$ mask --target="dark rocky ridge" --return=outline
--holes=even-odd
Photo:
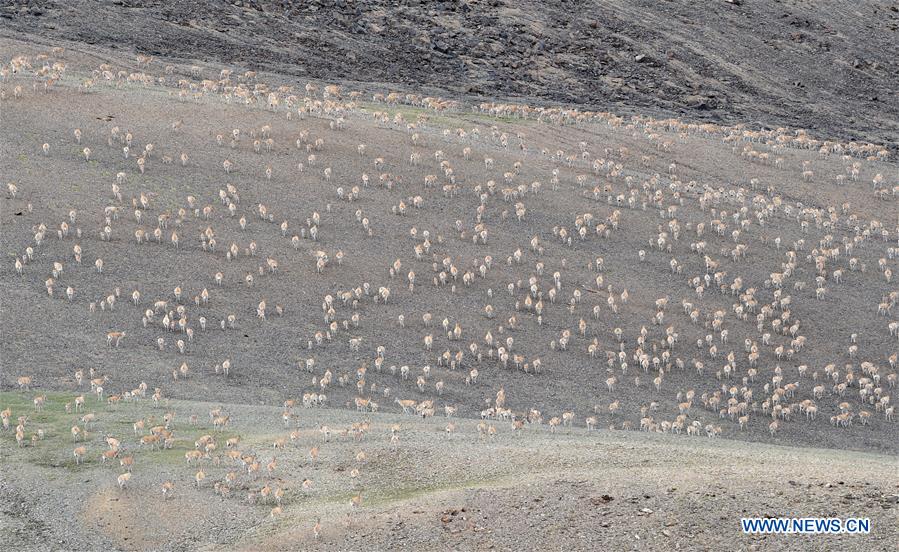
[[[824,138],[853,139],[894,144],[899,141],[899,4],[890,1],[816,2],[767,0],[694,2],[649,0],[600,2],[511,0],[308,0],[204,0],[173,3],[155,0],[0,1],[3,34],[70,40],[124,49],[166,58],[198,59],[286,73],[302,78],[361,82],[433,90],[475,101],[483,98],[580,104],[586,107],[620,111],[628,108],[695,119],[766,126],[786,125],[811,129]]]

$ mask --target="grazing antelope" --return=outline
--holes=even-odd
[[[96,420],[96,415],[92,412],[81,417],[81,421],[87,429],[90,429],[93,424]]]
[[[139,446],[147,445],[154,449],[158,448],[160,440],[160,436],[156,434],[140,436]]]
[[[404,414],[410,414],[415,407],[417,403],[413,400],[402,400],[398,398],[394,401],[400,405],[402,409]]]
[[[199,461],[203,457],[203,453],[198,450],[190,450],[185,453],[185,459],[189,465],[192,461]]]
[[[118,476],[117,481],[120,489],[124,489],[131,477],[131,473],[129,471]]]

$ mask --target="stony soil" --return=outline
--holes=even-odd
[[[899,32],[899,8],[893,3],[873,0],[836,2],[714,0],[700,5],[687,1],[573,1],[493,0],[429,1],[335,0],[287,1],[255,0],[160,2],[153,0],[42,0],[38,1],[2,0],[0,6],[3,34],[40,40],[73,41],[72,47],[94,44],[129,52],[271,70],[299,77],[393,86],[479,101],[510,97],[575,104],[619,111],[634,109],[688,118],[775,127],[785,125],[814,129],[827,137],[892,143],[899,142],[899,67],[895,46]]]
[[[824,366],[860,377],[862,361],[878,367],[884,396],[898,340],[886,327],[897,315],[879,316],[876,305],[897,288],[878,266],[899,270],[886,251],[896,243],[897,198],[875,199],[870,185],[875,174],[896,175],[895,161],[849,159],[790,148],[776,152],[784,166],[752,162],[738,152],[750,142],[724,143],[721,134],[662,132],[668,151],[648,140],[644,128],[598,121],[568,126],[364,102],[346,114],[345,130],[331,130],[327,116],[286,117],[284,111],[227,103],[215,94],[180,102],[172,85],[98,84],[83,93],[77,86],[103,61],[133,72],[135,60],[98,47],[64,51],[67,75],[47,94],[21,74],[3,83],[0,181],[17,183],[16,198],[4,191],[0,211],[0,327],[3,333],[0,380],[4,390],[15,389],[18,376],[33,377],[31,390],[0,395],[15,417],[28,413],[27,435],[46,428],[46,439],[19,451],[11,431],[2,435],[3,535],[24,550],[55,542],[63,549],[272,549],[283,546],[346,550],[395,547],[515,550],[534,546],[553,549],[637,548],[803,548],[820,542],[859,551],[895,546],[897,427],[853,388],[835,395]],[[61,410],[79,391],[72,374],[79,368],[107,376],[106,394],[158,386],[179,420],[173,451],[140,451],[132,485],[121,493],[114,484],[119,467],[99,465],[107,432],[135,447],[130,422],[140,417],[163,415],[146,401],[113,410],[89,397],[103,421],[91,434],[88,466],[74,466],[68,430],[79,418]],[[765,283],[795,249],[799,263],[784,289],[806,344],[791,359],[775,357],[774,346],[790,347],[790,338],[773,334],[771,345],[759,347],[758,377],[749,382],[744,339],[762,343],[752,314],[745,322],[732,314],[739,298],[711,287],[700,299],[688,280],[706,273],[703,257],[689,251],[699,222],[706,224],[707,254],[720,262],[727,285],[739,276],[763,306],[775,301],[775,290]],[[234,422],[223,437],[239,432],[265,463],[277,455],[281,468],[271,477],[243,480],[225,500],[210,489],[228,470],[222,465],[210,469],[207,487],[196,490],[182,455],[207,428],[185,421],[222,404]],[[740,515],[795,515],[869,515],[876,529],[869,537],[749,540],[737,530]],[[632,353],[643,326],[658,355],[668,325],[680,334],[671,356],[685,361],[686,369],[667,367],[660,390],[652,386],[658,370],[606,364],[606,352],[619,350],[614,328],[622,328],[625,350]],[[617,430],[640,425],[640,407],[656,402],[655,421],[674,421],[681,393],[697,393],[687,420],[721,428],[721,439]],[[314,390],[326,370],[333,372],[326,409],[300,410],[301,441],[276,455],[270,441],[289,432],[279,425],[280,404]],[[797,412],[772,436],[761,407],[778,366],[785,382],[800,382],[792,403],[815,399],[817,418]],[[537,407],[545,418],[515,437],[508,421],[490,420],[500,432],[490,443],[479,442],[475,419],[502,386],[516,415]],[[542,182],[541,192],[504,203],[500,192],[486,200],[487,245],[470,240],[480,199],[472,188],[493,178],[500,188],[516,160],[523,164],[512,185]],[[158,299],[174,303],[173,288],[181,286],[194,338],[181,355],[157,316],[144,328],[140,316]],[[322,298],[363,285],[392,289],[387,304],[362,294],[359,326],[341,327],[354,311],[336,300],[333,340],[308,346],[316,332],[325,332]],[[805,260],[829,233],[837,246],[873,222],[881,220],[888,239],[875,236],[827,263],[826,296],[816,300],[815,265]],[[723,386],[752,389],[757,408],[745,429],[698,400]],[[444,437],[444,421],[402,417],[394,397],[457,406],[462,420],[455,440]],[[671,186],[683,193],[676,215],[684,231],[669,253],[650,246],[669,222],[650,201],[654,185],[672,206]],[[306,462],[320,423],[343,429],[369,416],[374,426],[364,445],[335,432],[315,468]],[[538,375],[487,358],[486,331],[500,336],[514,338],[513,352],[544,363]],[[552,228],[575,229],[575,219],[589,212],[600,222],[619,210],[619,229],[562,245]],[[461,271],[476,270],[487,254],[495,259],[485,278],[434,287],[432,264],[448,257]],[[282,479],[288,494],[281,517],[269,518],[272,505],[245,504],[246,493]],[[113,125],[134,135],[133,152],[155,145],[143,175],[107,138]],[[555,160],[554,151],[578,152],[582,141],[592,155],[622,164],[620,176],[592,174],[589,160]],[[367,365],[363,394],[381,403],[381,413],[354,414],[356,368]],[[750,222],[736,239],[748,247],[746,260],[731,261],[733,214],[745,205]],[[800,225],[799,209],[834,207],[839,216],[835,226]],[[3,39],[0,60],[49,51],[43,44]],[[173,217],[161,243],[134,243],[135,229],[153,230],[163,212]],[[532,275],[547,299],[542,319],[522,307]],[[375,122],[375,110],[422,121],[414,146],[405,126]],[[313,166],[295,143],[303,130],[325,142]],[[871,411],[870,424],[833,427],[843,401],[854,414]],[[434,151],[441,150],[454,169],[459,192],[449,197]],[[190,214],[176,222],[189,194],[214,210],[208,221]],[[321,215],[319,240],[290,241],[315,211]],[[275,148],[254,153],[250,132],[270,124]],[[356,489],[347,476],[358,449],[372,459]],[[241,201],[233,218],[217,198],[227,183],[237,187]],[[752,216],[754,203],[782,202],[762,227]],[[109,205],[120,208],[109,242],[98,237]],[[574,427],[550,434],[546,420],[574,411]],[[439,353],[462,350],[467,356],[456,370],[437,364]],[[702,184],[724,193],[703,211],[697,199]],[[198,235],[211,225],[219,245],[215,252],[201,250]],[[159,485],[166,477],[177,481],[177,497],[163,505]],[[122,294],[112,310],[88,310],[119,287]],[[738,369],[732,379],[716,377],[731,349]],[[130,201],[144,193],[151,203],[138,224]],[[449,340],[439,325],[444,318],[464,329],[461,340]],[[291,76],[263,73],[259,80],[303,88]],[[361,186],[358,202],[339,200],[335,188]],[[670,297],[663,325],[653,325],[657,298]],[[711,327],[711,315],[723,310],[728,343]],[[51,410],[32,414],[31,398],[47,392]],[[215,135],[242,132],[236,148],[216,145]],[[480,137],[444,137],[443,129],[478,128]],[[854,160],[861,163],[858,182],[837,182]],[[413,255],[428,229],[435,257]],[[55,229],[76,209],[70,236],[58,240]],[[56,261],[64,265],[49,298],[45,285]],[[326,250],[332,260],[319,275],[312,252]],[[127,331],[119,348],[105,346],[107,331]],[[597,407],[598,427],[617,431],[587,432],[583,424]],[[720,351],[714,360],[696,341],[708,335]],[[566,351],[549,347],[568,328],[573,336]],[[13,263],[31,246],[35,254],[18,275]],[[387,441],[391,423],[402,424],[396,452]],[[257,274],[268,256],[279,262],[276,274]],[[554,304],[547,295],[559,270],[562,290]],[[493,125],[513,138],[507,149],[490,133]],[[308,539],[319,516],[325,529],[319,544]],[[352,516],[348,499],[361,491],[363,510]],[[683,311],[683,299],[701,311],[696,325]],[[298,486],[307,473],[317,484],[309,497]],[[812,372],[826,385],[824,396],[814,399]],[[228,379],[213,371],[226,358],[234,365]],[[637,188],[635,208],[613,203]],[[210,304],[196,307],[191,299],[207,287]],[[729,225],[720,237],[709,226],[716,216]],[[121,204],[109,191],[123,171]],[[254,215],[261,203],[274,215],[271,224]],[[233,242],[240,246],[237,260],[227,261],[224,250]],[[480,364],[467,350],[472,341],[486,354]],[[415,384],[425,365],[432,368],[422,391]],[[378,345],[386,348],[381,373],[374,366]],[[254,314],[261,299],[269,303],[266,321]],[[185,361],[190,373],[174,382],[171,375]],[[218,324],[233,312],[237,327],[222,330]],[[36,246],[35,227],[46,224],[47,238]],[[592,188],[609,184],[613,205]],[[370,237],[356,218],[357,210],[371,221]],[[407,289],[407,271],[418,273],[414,294]],[[391,173],[391,189],[376,184],[380,173]],[[422,185],[427,174],[441,175],[434,189]],[[806,160],[815,174],[809,183],[800,176]],[[391,212],[401,200],[411,205],[405,216]],[[202,64],[204,78],[219,75],[213,64]],[[76,242],[84,251],[81,265],[71,257]],[[387,272],[397,258],[403,263],[398,278]],[[582,297],[571,312],[566,305],[576,289]],[[389,369],[410,365],[408,381]],[[600,347],[595,359],[586,350],[594,336]],[[478,383],[466,386],[465,377],[476,366]],[[182,237],[177,249],[167,241],[173,229]],[[520,222],[515,215],[516,200],[528,209]],[[527,243],[536,235],[544,250],[533,252]],[[296,365],[315,357],[311,375]],[[243,254],[252,240],[259,246],[256,257]],[[610,285],[620,312],[607,307]],[[128,302],[134,289],[141,291],[140,307]],[[605,260],[601,274],[589,265],[599,256]],[[494,320],[483,315],[488,302],[498,311]],[[228,175],[221,168],[226,157],[237,169]],[[435,337],[431,352],[421,342],[427,333]],[[672,257],[684,267],[680,275],[670,271]],[[611,393],[604,382],[613,374],[619,380]],[[422,154],[419,166],[408,163],[412,151]],[[189,74],[188,66],[173,62],[178,75]],[[176,161],[182,151],[191,157],[186,167]],[[517,149],[516,133],[524,134],[525,150]],[[216,271],[224,272],[224,286],[213,283]],[[505,261],[520,248],[521,263]],[[850,256],[866,268],[849,270]],[[363,171],[375,182],[362,188]],[[148,71],[161,77],[159,60]],[[853,332],[859,351],[849,353]],[[607,412],[617,399],[621,413]]]

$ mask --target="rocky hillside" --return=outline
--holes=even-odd
[[[758,0],[714,0],[701,5],[688,1],[450,0],[446,1],[328,0],[200,0],[181,3],[152,0],[0,0],[0,34],[38,39],[66,40],[126,49],[163,58],[195,59],[277,71],[305,78],[384,84],[471,99],[517,98],[532,101],[576,103],[593,108],[670,114],[691,119],[811,128],[823,137],[896,143],[899,139],[899,55],[899,7],[896,3],[865,0],[849,2],[821,2]]]

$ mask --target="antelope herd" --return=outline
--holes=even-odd
[[[313,479],[287,489],[278,483],[287,449],[302,447],[311,466],[339,435],[362,442],[379,410],[428,419],[443,412],[438,431],[455,440],[464,428],[451,417],[477,418],[477,441],[538,430],[558,433],[578,426],[715,438],[751,432],[781,443],[807,432],[897,436],[892,395],[897,385],[899,291],[892,276],[899,258],[899,185],[888,149],[874,144],[818,140],[803,130],[764,130],[560,108],[491,103],[466,107],[456,101],[395,92],[370,96],[335,85],[266,85],[257,73],[223,69],[212,78],[199,79],[206,69],[166,67],[142,55],[131,72],[108,63],[73,76],[61,48],[43,54],[14,57],[0,72],[4,109],[25,111],[30,97],[132,94],[134,89],[163,91],[185,115],[151,136],[129,127],[126,119],[100,124],[90,115],[78,126],[21,145],[24,153],[105,167],[93,200],[55,211],[27,175],[9,174],[3,222],[10,252],[3,278],[42,291],[29,310],[59,303],[107,330],[103,354],[120,363],[129,349],[141,359],[131,372],[75,367],[65,374],[47,374],[38,366],[5,366],[3,384],[29,396],[37,413],[49,404],[44,389],[67,392],[74,465],[120,461],[116,484],[125,495],[140,486],[157,486],[164,500],[177,500],[182,488],[228,497],[240,489],[249,502],[269,505],[271,518],[288,513],[291,495],[314,492]],[[188,476],[142,481],[142,456],[174,448],[196,422],[180,423],[167,397],[217,399],[215,389],[238,385],[256,391],[261,361],[236,349],[223,356],[205,352],[215,340],[235,340],[248,329],[291,328],[292,342],[282,344],[292,359],[280,375],[295,390],[272,425],[285,433],[254,449],[230,431],[235,414],[226,406],[209,411],[210,432],[198,438],[175,470]],[[746,174],[733,183],[691,173],[689,152],[699,141],[721,149]],[[148,399],[164,414],[132,421],[133,434],[93,435],[95,424],[109,412]],[[169,146],[192,129],[190,106],[217,105],[222,116],[201,146],[183,151]],[[141,284],[141,274],[129,272],[129,254],[184,271],[164,292]],[[863,326],[837,336],[812,313],[850,297]],[[304,427],[302,409],[327,407],[353,409],[361,419],[349,427]],[[184,181],[198,176],[221,183],[162,198],[152,179],[161,170]],[[21,448],[45,438],[26,413],[2,411],[3,430],[13,429]],[[350,473],[351,512],[366,508],[357,482],[367,469],[361,450]],[[813,184],[838,190],[815,204],[795,199],[795,190]],[[575,144],[547,147],[542,128],[584,138]],[[297,181],[303,184],[295,204],[266,187]],[[395,451],[408,442],[399,425],[382,435]],[[188,266],[210,272],[202,281],[187,281]],[[229,117],[258,120],[255,126],[229,124]],[[438,115],[461,125],[454,129],[431,121]],[[288,287],[305,289],[306,295],[275,295]],[[853,201],[827,202],[848,190]],[[27,213],[10,223],[9,210]],[[880,221],[869,212],[894,213]]]

